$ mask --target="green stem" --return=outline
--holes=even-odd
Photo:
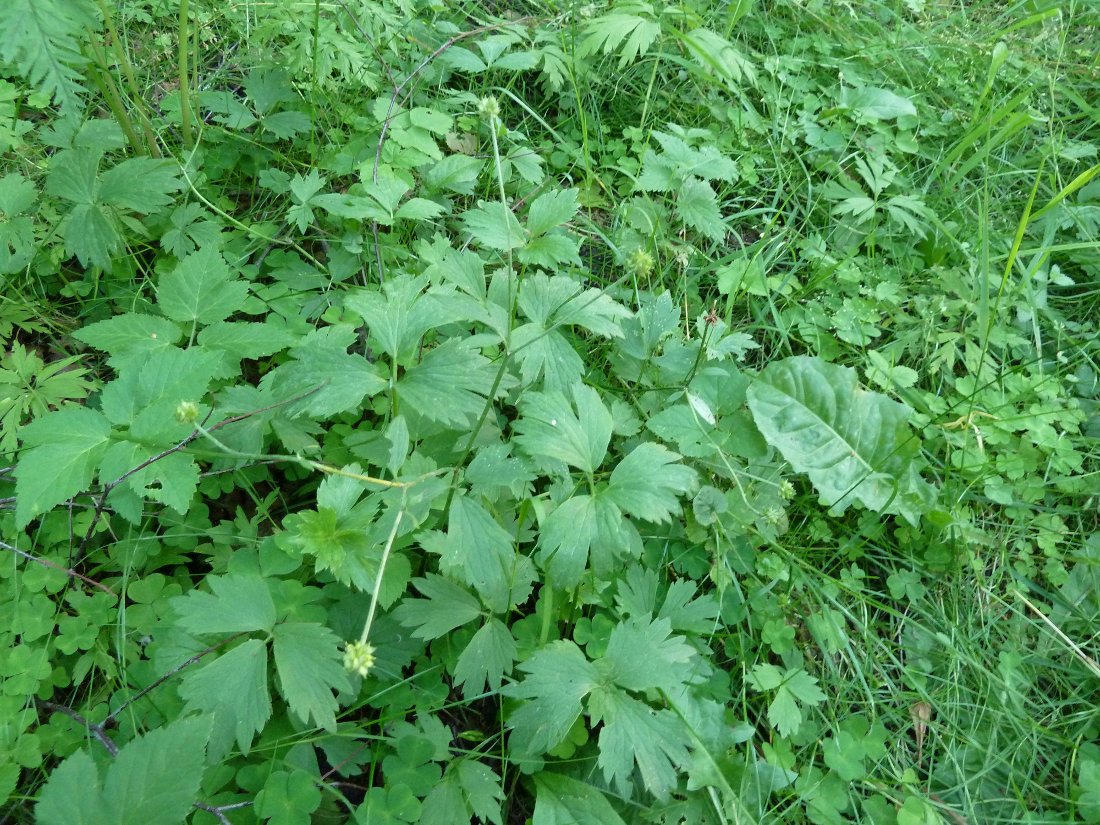
[[[190,80],[188,72],[189,30],[188,14],[189,10],[189,0],[180,0],[179,20],[177,37],[178,43],[178,58],[177,67],[180,102],[181,130],[184,147],[188,149],[192,148],[194,144],[194,138],[192,130],[192,115],[190,91]]]

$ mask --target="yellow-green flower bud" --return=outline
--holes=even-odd
[[[647,275],[652,271],[654,264],[654,259],[645,249],[637,248],[630,253],[627,259],[627,267],[636,276],[643,277]]]
[[[349,642],[345,650],[343,660],[345,668],[349,671],[357,673],[362,677],[366,677],[375,662],[375,647],[366,641]]]
[[[181,423],[188,424],[192,424],[198,420],[199,416],[199,408],[194,402],[188,401],[181,401],[178,405],[175,411],[175,418]]]

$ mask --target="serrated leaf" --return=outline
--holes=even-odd
[[[110,424],[101,412],[84,407],[67,407],[36,419],[22,429],[23,449],[14,473],[16,480],[16,529],[22,529],[33,519],[88,488],[91,484],[97,466],[109,446],[111,438]]]
[[[671,625],[668,619],[651,620],[646,617],[634,617],[615,626],[610,635],[602,661],[606,665],[609,677],[620,687],[635,691],[658,689],[673,693],[686,682],[691,669],[687,665],[696,655],[694,648],[687,644],[683,637],[671,635]]]
[[[281,691],[295,716],[307,725],[311,722],[331,732],[336,728],[335,711],[339,707],[332,690],[347,691],[352,687],[338,651],[339,640],[331,630],[319,624],[294,622],[277,625],[274,630],[274,655]]]
[[[654,522],[666,522],[680,512],[679,496],[686,495],[697,486],[697,475],[694,470],[678,462],[679,455],[658,444],[651,442],[644,442],[636,447],[612,470],[608,495],[624,511],[639,518]]]
[[[709,184],[694,177],[688,177],[681,185],[675,206],[678,215],[686,224],[712,240],[720,240],[728,233],[717,202],[717,197]]]
[[[481,201],[477,207],[463,213],[462,218],[465,229],[476,243],[482,247],[503,252],[520,248],[527,243],[526,232],[510,209],[504,204],[496,201],[488,202]]]
[[[518,571],[518,559],[511,535],[501,527],[485,507],[468,496],[457,495],[452,502],[449,514],[447,536],[440,564],[442,570],[473,586],[492,610],[502,612],[516,602],[512,597]]]
[[[490,690],[495,691],[500,689],[504,676],[510,672],[517,655],[516,642],[507,626],[495,618],[490,618],[473,636],[457,660],[454,671],[455,683],[460,686],[465,697],[471,699],[481,694],[487,684]]]
[[[579,210],[578,193],[576,189],[556,189],[541,195],[532,202],[526,218],[526,227],[532,237],[537,237],[569,222]]]
[[[427,640],[438,638],[479,617],[483,611],[477,599],[465,589],[446,578],[429,572],[425,578],[414,579],[412,583],[425,599],[407,598],[393,611],[394,618],[404,626],[413,629],[412,636]]]
[[[561,742],[582,712],[582,701],[601,681],[600,673],[573,642],[564,640],[551,643],[534,654],[518,667],[528,675],[521,681],[505,687],[502,691],[507,695],[525,701],[508,717],[507,724],[513,731],[511,743],[518,752],[535,755],[546,752]]]
[[[426,352],[420,362],[406,371],[394,389],[403,410],[450,427],[471,427],[484,408],[487,397],[493,387],[496,370],[492,363],[466,341],[458,338],[450,338],[441,345]]]
[[[177,173],[178,165],[173,161],[139,157],[125,160],[103,173],[101,177],[98,196],[100,201],[116,208],[148,215],[172,202],[172,194],[181,187]]]
[[[356,290],[345,297],[345,306],[363,318],[369,329],[371,336],[390,357],[402,364],[411,364],[417,357],[426,331],[463,319],[463,309],[461,304],[434,290],[424,291],[428,284],[428,278],[422,277],[397,276],[385,284],[382,290]]]
[[[191,254],[178,265],[173,272],[163,277],[157,292],[159,309],[168,317],[179,322],[209,324],[224,320],[243,307],[249,291],[248,283],[232,277],[228,266],[219,251],[212,247],[204,247]]]
[[[535,775],[536,799],[532,825],[626,825],[623,820],[600,791],[590,785],[559,773],[542,771]]]
[[[911,101],[887,89],[875,87],[857,87],[845,86],[841,94],[841,105],[848,107],[864,117],[875,120],[892,120],[902,116],[916,116],[916,109]]]
[[[211,757],[220,760],[228,752],[234,740],[243,755],[248,755],[255,735],[261,732],[272,712],[268,683],[268,655],[266,642],[256,639],[250,639],[197,669],[189,668],[184,673],[178,692],[185,702],[185,711],[196,711],[213,714],[213,728],[209,746]]]
[[[517,442],[529,454],[535,457],[559,460],[587,473],[594,473],[603,462],[610,439],[613,423],[612,416],[601,400],[597,391],[582,384],[573,386],[570,401],[560,392],[526,394],[520,402],[521,417],[515,424]]]
[[[178,625],[188,632],[197,635],[260,631],[269,632],[275,625],[276,609],[267,585],[258,575],[237,574],[222,576],[207,576],[205,580],[212,592],[193,590],[182,596],[173,599],[171,603],[178,617]]]
[[[761,664],[754,667],[750,673],[747,680],[754,689],[761,692],[775,692],[768,709],[768,719],[781,736],[788,737],[798,732],[803,720],[802,705],[816,706],[825,700],[825,695],[817,685],[817,680],[800,668],[781,670],[772,664]]]
[[[162,317],[136,313],[125,313],[106,320],[91,324],[73,333],[73,337],[113,356],[137,352],[149,352],[170,347],[178,342],[182,336],[182,332],[176,324]]]
[[[620,70],[624,69],[642,54],[646,53],[661,32],[660,24],[654,19],[628,13],[608,13],[595,18],[584,27],[585,36],[580,45],[579,52],[585,56],[601,51],[607,55],[618,49],[620,58],[618,64]]]
[[[593,723],[603,722],[599,738],[599,756],[597,762],[607,780],[626,796],[631,794],[631,778],[636,765],[645,788],[659,800],[667,799],[671,790],[676,787],[677,771],[689,763],[690,757],[688,747],[692,740],[682,721],[671,710],[657,710],[619,690],[605,689],[593,693],[588,705]]]
[[[348,348],[357,338],[351,325],[343,324],[316,330],[289,352],[293,360],[278,367],[265,375],[260,384],[261,388],[275,393],[277,397],[290,398],[308,394],[288,406],[290,410],[302,411],[315,418],[327,418],[358,407],[365,397],[372,396],[386,388],[388,382],[379,373],[379,369],[360,354],[349,354]]]
[[[900,514],[916,525],[923,509],[930,505],[932,489],[919,475],[919,469],[913,462],[920,441],[906,427],[912,409],[884,396],[859,388],[855,370],[802,356],[771,363],[748,389],[748,404],[758,428],[770,444],[778,449],[795,470],[808,474],[824,503],[840,514],[852,503],[859,503],[873,511]]]

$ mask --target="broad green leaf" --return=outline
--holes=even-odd
[[[271,632],[276,620],[276,609],[267,585],[260,576],[236,573],[223,576],[207,576],[205,580],[212,591],[191,590],[185,595],[173,599],[171,603],[179,619],[178,625],[188,632],[197,635],[260,631]]]
[[[671,636],[671,623],[666,619],[651,620],[639,616],[618,624],[612,631],[601,664],[606,666],[610,678],[620,687],[634,691],[661,690],[672,693],[686,682],[691,671],[689,664],[697,653],[681,636]]]
[[[807,473],[824,503],[840,514],[852,503],[859,503],[873,511],[899,514],[915,525],[933,497],[932,489],[920,476],[914,460],[920,442],[906,425],[912,409],[884,396],[859,388],[855,370],[802,356],[771,363],[748,389],[748,404],[758,428],[770,444],[778,449],[795,470]]]
[[[552,511],[542,523],[539,538],[539,562],[555,586],[561,588],[572,588],[579,584],[587,567],[590,551],[599,536],[599,500],[588,495],[577,495],[568,499]]]
[[[107,825],[100,778],[96,765],[86,750],[81,749],[65,759],[52,773],[40,793],[36,808],[36,821],[42,825]]]
[[[158,210],[172,202],[172,194],[181,187],[177,172],[178,165],[173,161],[139,157],[125,160],[105,172],[101,175],[98,197],[100,201],[119,209],[144,214],[148,214]]]
[[[213,728],[209,745],[211,759],[222,759],[235,741],[242,754],[248,755],[255,735],[261,732],[272,712],[268,683],[268,654],[266,641],[249,639],[206,664],[185,669],[178,693],[185,701],[185,710],[213,714]]]
[[[630,312],[600,289],[586,288],[571,278],[562,275],[548,276],[538,273],[524,279],[521,284],[517,303],[523,314],[542,328],[549,329],[558,325],[577,325],[597,334],[608,337],[622,337],[621,320],[630,316]]]
[[[36,419],[22,429],[23,449],[14,473],[16,480],[16,527],[21,530],[33,519],[88,488],[91,484],[97,466],[107,449],[111,439],[110,425],[101,412],[84,407],[67,407]]]
[[[103,207],[95,204],[77,204],[68,215],[62,231],[66,249],[70,254],[75,255],[83,266],[93,265],[105,271],[111,271],[112,255],[117,251],[122,239],[114,220]]]
[[[426,352],[419,363],[409,368],[397,382],[395,389],[401,411],[433,421],[448,427],[470,428],[484,409],[487,397],[492,389],[497,368],[468,342],[456,337]]]
[[[693,177],[688,177],[681,185],[675,203],[675,207],[680,218],[689,226],[712,240],[722,240],[727,233],[727,228],[722,218],[715,193],[708,183]]]
[[[679,496],[688,495],[697,486],[697,475],[694,470],[678,462],[679,455],[658,444],[651,442],[644,442],[633,449],[612,471],[608,495],[624,511],[639,518],[654,522],[666,522],[680,512]]]
[[[626,796],[631,795],[632,777],[635,765],[646,789],[660,800],[667,799],[671,790],[676,788],[678,770],[689,764],[691,737],[680,718],[667,709],[657,710],[621,691],[605,688],[593,692],[588,704],[593,724],[603,722],[598,742],[599,754],[597,762],[607,780]]]
[[[526,218],[526,227],[532,237],[543,235],[573,219],[579,209],[577,189],[556,189],[541,195],[532,202]]]
[[[478,245],[485,248],[505,252],[522,247],[527,241],[526,232],[510,209],[504,204],[497,201],[486,202],[481,201],[477,207],[464,213],[462,217],[465,229]]]
[[[237,376],[241,359],[257,359],[269,356],[295,343],[296,337],[284,328],[272,323],[262,322],[222,322],[209,325],[199,333],[198,342],[203,348],[224,353],[223,367],[216,376],[226,378]]]
[[[41,792],[36,810],[38,822],[49,825],[177,825],[188,817],[199,794],[204,768],[206,743],[210,733],[210,718],[191,717],[176,721],[138,737],[126,744],[108,766],[101,784],[99,769],[83,749],[67,759],[54,771]]]
[[[432,328],[457,320],[451,317],[445,302],[424,291],[428,283],[427,278],[414,278],[404,275],[385,282],[382,292],[376,289],[362,289],[351,292],[345,299],[345,306],[363,318],[372,337],[390,357],[404,364],[414,358],[425,333]]]
[[[243,307],[249,291],[248,282],[233,277],[228,266],[219,251],[213,247],[203,247],[187,257],[170,273],[162,278],[157,293],[159,307],[166,316],[178,322],[209,324],[224,320]]]
[[[502,785],[500,776],[484,763],[472,758],[458,760],[456,771],[463,794],[470,810],[484,821],[502,825],[503,821],[501,810],[502,804],[507,798]]]
[[[205,749],[211,728],[210,717],[189,717],[171,723],[139,737],[122,748],[106,772],[103,789],[103,797],[112,816],[110,821],[127,825],[158,825],[174,825],[187,817],[199,795],[205,759]]]
[[[859,87],[845,86],[841,94],[841,104],[853,110],[864,117],[874,120],[892,120],[902,116],[916,116],[916,109],[911,101],[889,90],[875,87]]]
[[[468,496],[457,495],[452,502],[449,515],[446,541],[440,563],[441,570],[473,586],[492,610],[499,612],[507,610],[512,604],[522,602],[525,598],[514,599],[513,588],[524,586],[513,537],[501,527],[485,507]]]
[[[470,699],[479,696],[487,684],[490,690],[495,691],[500,689],[504,676],[510,672],[517,655],[516,643],[508,627],[497,619],[491,618],[474,635],[458,658],[454,671],[455,683],[462,688],[463,695]]]
[[[600,673],[573,642],[564,640],[551,643],[534,654],[518,667],[528,675],[522,681],[507,686],[502,690],[506,695],[525,701],[507,718],[507,724],[513,730],[511,746],[521,753],[536,755],[544,753],[561,742],[582,712],[582,699],[601,683]]]
[[[479,617],[483,611],[477,599],[464,588],[439,575],[428,573],[425,578],[414,579],[411,584],[427,598],[420,599],[406,598],[391,614],[405,627],[412,628],[414,637],[429,640],[438,638]]]
[[[303,397],[287,406],[292,410],[300,410],[314,418],[327,418],[359,407],[365,397],[374,395],[386,388],[387,382],[379,373],[379,369],[361,355],[348,353],[348,349],[356,340],[355,330],[349,325],[343,324],[320,329],[308,335],[304,341],[290,350],[292,360],[267,373],[261,380],[260,386],[282,398]]]
[[[306,724],[313,723],[331,732],[336,728],[335,711],[339,707],[332,690],[349,691],[351,685],[338,648],[339,640],[331,630],[319,624],[294,622],[277,625],[274,630],[274,655],[281,691],[295,716]]]
[[[513,330],[511,341],[514,353],[519,362],[520,376],[524,385],[533,387],[541,376],[544,390],[563,392],[580,383],[584,373],[584,363],[580,356],[562,333],[554,329],[548,330],[538,324],[530,323]]]
[[[515,424],[517,435],[516,440],[525,451],[535,457],[559,460],[590,474],[595,472],[603,462],[612,431],[613,418],[601,400],[597,391],[584,385],[576,384],[572,392],[572,401],[560,392],[526,394],[520,402],[521,417]]]
[[[625,825],[624,821],[610,804],[604,794],[591,785],[562,774],[543,771],[535,775],[536,797],[532,825]]]
[[[150,352],[171,347],[181,339],[183,333],[176,324],[162,317],[136,313],[125,313],[103,321],[91,324],[73,333],[73,337],[113,356],[129,354],[135,352]]]

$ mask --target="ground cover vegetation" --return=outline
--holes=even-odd
[[[1090,2],[735,0],[568,2],[399,0],[8,0],[0,5],[0,423],[0,640],[0,788],[6,823],[178,823],[874,823],[878,825],[1100,822],[1100,525],[1097,520],[1100,359],[1100,11]]]

